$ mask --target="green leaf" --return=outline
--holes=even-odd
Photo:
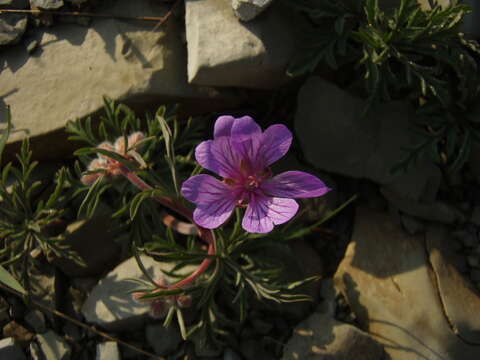
[[[176,158],[175,160],[174,139],[171,130],[167,122],[164,117],[165,109],[161,107],[161,111],[157,111],[156,119],[157,119],[160,125],[164,140],[166,151],[166,159],[169,166],[173,182],[176,195],[179,196],[179,189],[178,178],[176,169],[175,164]]]
[[[0,264],[0,282],[15,290],[23,295],[26,295],[27,293],[26,291],[18,281],[2,266]]]
[[[11,131],[11,112],[9,107],[7,107],[6,111],[6,115],[7,127],[0,138],[0,162],[1,164],[2,155],[7,142]]]

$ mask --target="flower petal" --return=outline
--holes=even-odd
[[[209,175],[201,174],[189,178],[182,184],[181,193],[187,200],[198,205],[200,204],[216,202],[227,197],[233,198],[232,189],[227,185]]]
[[[252,136],[256,136],[262,133],[260,126],[256,123],[254,119],[248,116],[245,116],[240,118],[236,118],[233,123],[231,130],[231,135],[234,141],[239,143],[250,140]]]
[[[230,137],[221,137],[217,139],[205,141],[198,145],[195,150],[195,157],[198,163],[203,167],[223,177],[230,178],[234,178],[237,176],[240,166],[240,154],[236,152],[230,142]]]
[[[268,195],[286,198],[300,198],[317,197],[323,195],[331,190],[319,179],[317,177],[307,173],[299,171],[289,171],[280,174],[264,182],[261,186],[262,190]]]
[[[258,151],[260,147],[262,138],[262,131],[259,125],[249,116],[246,116],[235,119],[232,127],[230,140],[235,152],[236,152],[241,160],[241,164],[243,168],[247,167],[249,171],[255,172],[263,169],[263,163],[258,162]]]
[[[235,207],[237,199],[236,194],[230,187],[211,176],[205,174],[193,176],[183,183],[181,191],[184,197],[188,200],[198,205],[193,214],[193,218],[196,223],[201,226],[210,229],[215,228],[223,224],[229,218]]]
[[[235,119],[233,116],[224,115],[217,118],[217,119],[214,126],[214,139],[218,138],[222,136],[230,136],[233,123],[234,123]]]
[[[209,204],[204,204],[200,205],[195,209],[193,214],[193,218],[196,223],[202,227],[209,229],[213,229],[218,227],[228,220],[232,213],[236,205],[236,201],[231,199],[226,198]]]
[[[292,134],[289,129],[285,126],[281,124],[276,124],[267,128],[263,134],[261,147],[259,151],[259,156],[261,156],[264,162],[264,166],[268,166],[278,160],[285,155],[288,151],[292,142]]]
[[[274,225],[282,224],[288,221],[297,213],[299,206],[296,201],[292,199],[276,198],[272,198],[257,195],[251,198],[242,222],[242,226],[246,231],[254,233],[267,233],[273,230]]]

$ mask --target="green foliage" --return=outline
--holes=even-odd
[[[466,38],[459,30],[459,26],[470,7],[455,2],[444,8],[437,4],[430,10],[422,10],[416,0],[400,0],[398,8],[387,10],[381,8],[378,0],[351,1],[347,0],[283,0],[307,20],[298,54],[289,68],[290,75],[301,75],[312,71],[324,62],[334,69],[344,70],[344,64],[359,69],[359,78],[363,78],[364,92],[368,99],[365,111],[371,110],[376,103],[408,98],[417,104],[422,103],[412,124],[415,131],[420,135],[418,145],[406,151],[406,157],[401,163],[395,164],[393,171],[404,170],[424,155],[428,155],[431,159],[451,172],[461,168],[468,156],[472,142],[478,140],[478,127],[473,104],[478,101],[480,76],[478,65],[480,48],[477,42]]]
[[[289,74],[298,75],[314,70],[320,62],[325,62],[334,69],[338,69],[338,58],[345,58],[344,63],[354,63],[362,69],[366,90],[370,101],[385,101],[400,97],[407,92],[425,96],[432,95],[445,105],[451,104],[452,87],[458,86],[457,91],[468,91],[473,81],[469,76],[477,71],[477,65],[471,54],[472,49],[476,51],[475,42],[466,40],[459,34],[458,27],[469,9],[467,5],[454,4],[444,9],[437,4],[431,11],[422,11],[416,0],[401,0],[398,8],[391,12],[381,10],[377,0],[349,1],[324,0],[320,1],[307,1],[287,0],[287,3],[301,12],[310,20],[303,44],[304,48],[299,50],[299,54],[290,67]]]
[[[69,258],[81,264],[82,260],[63,243],[63,235],[52,235],[49,230],[51,226],[62,219],[65,206],[69,199],[68,184],[68,173],[66,169],[59,170],[55,178],[55,185],[51,193],[45,192],[45,184],[40,181],[35,181],[32,175],[38,163],[31,160],[32,153],[29,148],[29,140],[24,140],[22,144],[20,154],[17,155],[18,166],[9,163],[3,167],[0,180],[0,196],[1,200],[0,213],[0,264],[3,274],[0,280],[19,291],[19,284],[8,278],[4,271],[7,267],[26,289],[29,290],[29,271],[35,264],[30,254],[34,249],[39,248],[49,256]],[[8,112],[7,117],[8,126],[1,140],[0,149],[2,151],[9,136],[10,126],[10,115]]]

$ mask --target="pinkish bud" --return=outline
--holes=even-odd
[[[130,149],[135,148],[138,143],[144,139],[145,139],[145,135],[141,132],[135,132],[131,134],[130,134],[128,138],[128,148]],[[137,149],[138,151],[138,146]]]
[[[101,149],[109,151],[114,152],[115,150],[114,146],[108,141],[104,141],[97,146],[98,149]],[[109,157],[102,154],[98,154],[99,158],[102,159],[108,160],[109,158]]]
[[[87,174],[82,176],[80,180],[83,184],[87,185],[91,185],[103,174],[99,173],[90,173],[92,174]]]
[[[93,171],[97,170],[106,169],[108,164],[107,163],[106,159],[102,158],[95,158],[89,163],[88,168],[89,171]]]
[[[181,308],[187,308],[191,307],[192,303],[192,297],[189,295],[179,295],[176,299],[177,305]]]
[[[114,151],[122,155],[124,155],[126,152],[125,139],[122,135],[121,137],[117,138],[114,144]],[[129,145],[130,147],[130,144]]]

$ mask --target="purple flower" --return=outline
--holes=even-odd
[[[194,221],[200,226],[210,229],[217,228],[228,220],[236,206],[247,207],[241,226],[247,231],[255,233],[266,233],[271,231],[275,225],[283,224],[289,220],[297,213],[299,206],[293,198],[304,198],[321,196],[331,190],[316,177],[307,173],[298,171],[288,171],[273,177],[269,166],[287,153],[292,141],[292,134],[284,125],[276,124],[269,127],[263,132],[258,124],[251,117],[234,118],[230,116],[221,116],[216,120],[213,140],[205,141],[198,145],[195,152],[196,160],[205,168],[223,177],[223,182],[207,174],[193,176],[183,183],[181,192],[185,198],[197,206],[194,212]]]

